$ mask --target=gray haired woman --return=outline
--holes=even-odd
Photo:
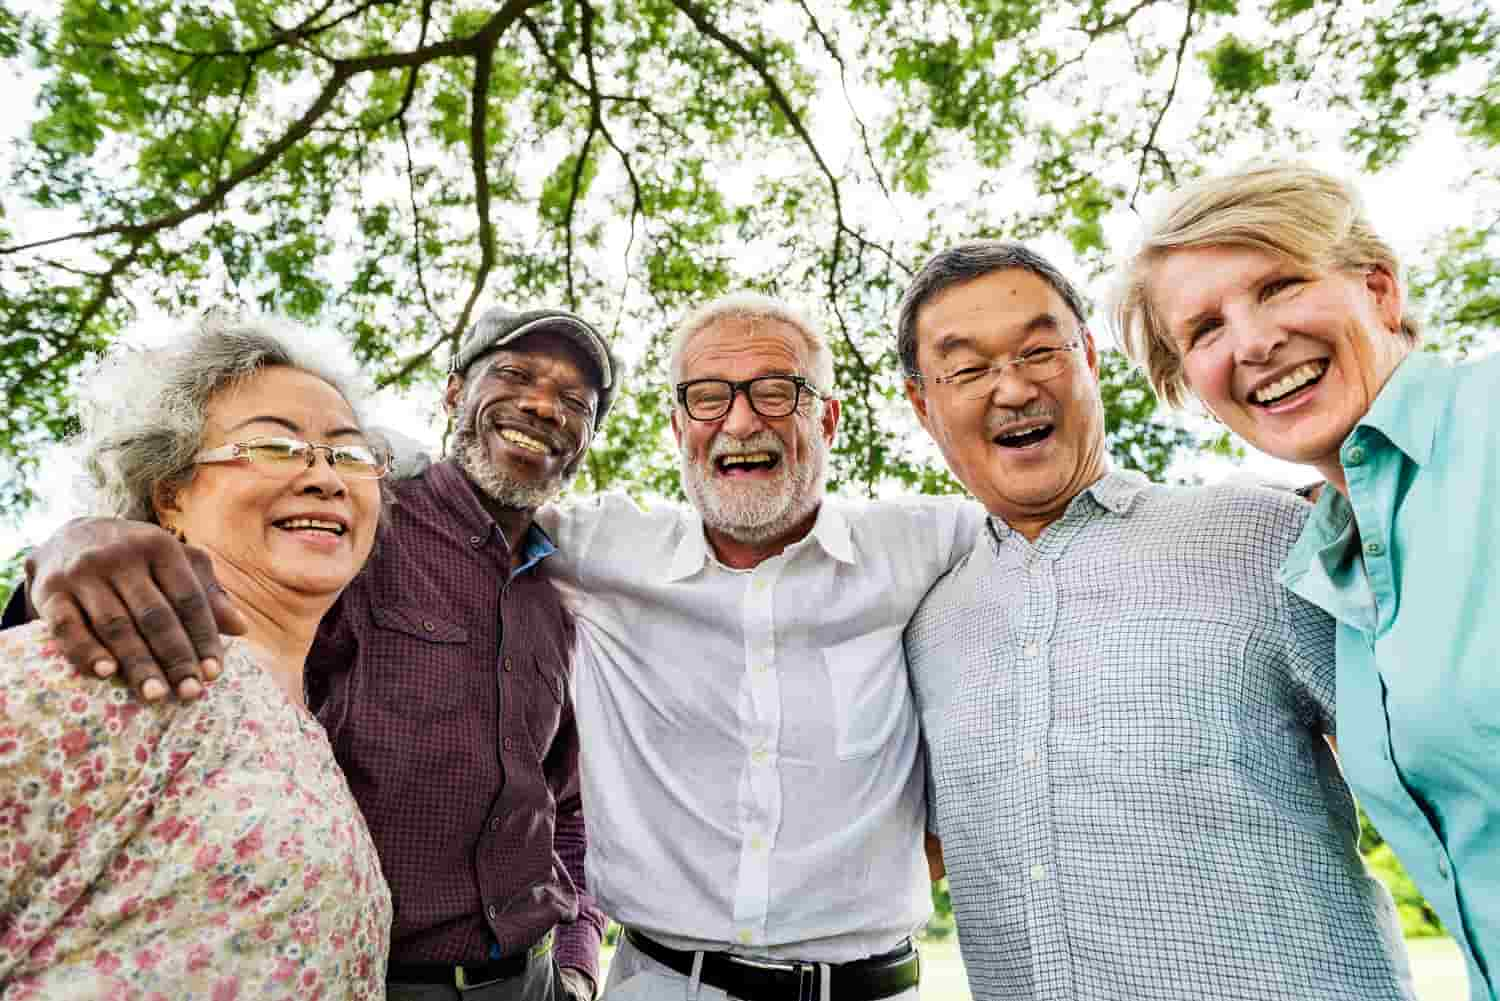
[[[379,521],[385,460],[369,442],[354,409],[351,379],[271,326],[214,320],[156,350],[114,352],[81,389],[87,467],[103,513],[158,523],[208,554],[216,575],[248,624],[244,636],[227,644],[219,680],[195,701],[138,702],[120,677],[103,680],[75,673],[44,622],[0,633],[0,998],[381,998],[392,907],[373,844],[320,726],[303,705],[303,664],[320,619],[369,556]]]

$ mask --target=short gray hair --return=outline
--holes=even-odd
[[[77,440],[83,451],[85,467],[95,491],[94,513],[156,523],[153,494],[159,484],[181,484],[191,479],[195,456],[203,446],[207,407],[215,395],[270,367],[283,366],[307,372],[329,384],[357,410],[360,381],[349,352],[329,352],[329,344],[307,345],[305,332],[282,328],[266,320],[240,320],[212,312],[190,330],[153,349],[134,349],[117,345],[84,376],[79,387],[81,432]]]
[[[691,339],[706,328],[723,321],[739,321],[754,324],[772,322],[783,323],[796,329],[802,337],[810,355],[810,371],[807,376],[816,390],[825,396],[833,394],[834,364],[831,349],[825,336],[803,311],[783,300],[755,292],[741,291],[719,297],[696,309],[680,322],[674,333],[670,356],[670,378],[674,386],[680,381],[682,354]]]
[[[897,329],[898,354],[905,374],[910,378],[920,375],[917,363],[917,317],[922,307],[948,288],[1000,271],[1016,269],[1030,272],[1053,288],[1063,300],[1082,327],[1086,327],[1086,306],[1083,298],[1074,285],[1049,261],[1021,244],[992,240],[964,242],[941,251],[926,262],[906,290],[899,305]]]

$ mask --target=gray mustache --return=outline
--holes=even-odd
[[[1056,420],[1060,410],[1051,404],[1041,401],[1034,401],[1021,408],[1006,408],[994,410],[988,415],[986,423],[987,429],[991,435],[998,433],[1011,425],[1023,420],[1040,419]]]

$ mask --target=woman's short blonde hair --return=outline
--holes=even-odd
[[[1356,189],[1344,181],[1312,167],[1291,163],[1250,165],[1227,174],[1200,180],[1175,193],[1122,267],[1112,295],[1109,311],[1125,352],[1144,370],[1157,395],[1172,406],[1182,406],[1190,394],[1178,351],[1152,301],[1150,282],[1155,265],[1175,251],[1216,245],[1261,250],[1314,270],[1381,266],[1399,279],[1399,264],[1391,247],[1374,232]],[[1419,329],[1408,316],[1402,316],[1402,333],[1415,342]]]

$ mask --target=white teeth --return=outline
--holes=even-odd
[[[771,462],[774,457],[768,452],[762,451],[758,452],[724,456],[721,460],[722,466],[726,467],[734,465]]]
[[[500,431],[502,439],[530,451],[540,454],[546,454],[550,451],[545,443],[517,431],[507,428]]]
[[[1050,425],[1039,425],[1014,431],[1005,432],[998,436],[1005,440],[1016,439],[1050,427]]]
[[[1277,381],[1258,390],[1251,395],[1256,403],[1268,403],[1287,395],[1320,377],[1327,369],[1327,361],[1314,361],[1303,364]]]
[[[310,529],[328,531],[338,535],[344,534],[345,529],[339,523],[307,518],[292,518],[276,523],[281,527],[287,530]]]

